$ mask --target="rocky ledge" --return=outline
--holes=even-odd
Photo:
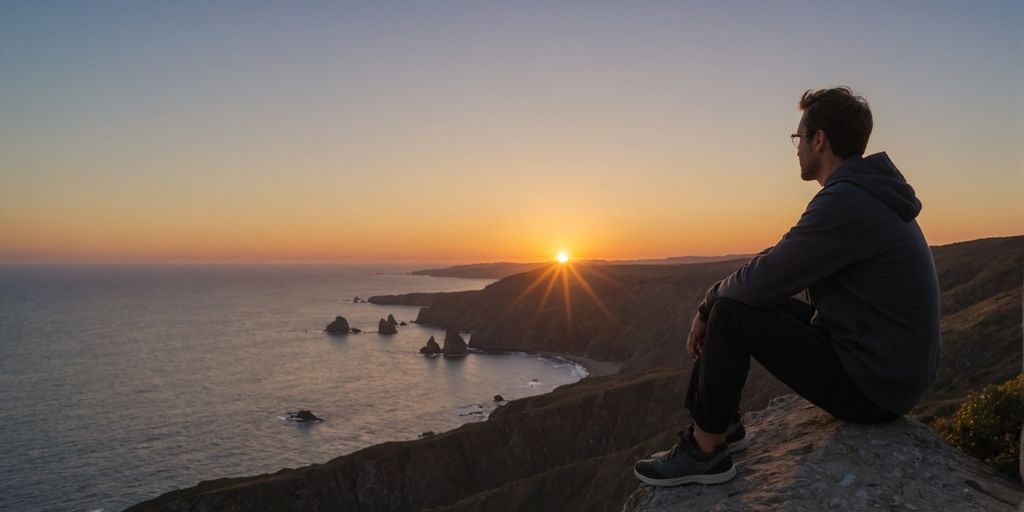
[[[643,485],[630,496],[623,508],[624,512],[653,512],[693,510],[737,511],[771,509],[796,510],[967,510],[990,511],[1016,509],[1022,498],[1020,485],[1007,479],[992,469],[940,440],[924,425],[907,417],[882,425],[866,425],[841,422],[796,395],[775,398],[767,409],[746,414],[743,419],[751,441],[748,449],[734,457],[738,472],[736,479],[724,485],[659,488]]]

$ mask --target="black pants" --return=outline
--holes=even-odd
[[[704,431],[717,434],[725,432],[731,414],[737,410],[752,356],[778,379],[804,398],[841,420],[860,422],[882,422],[896,419],[899,415],[883,410],[865,397],[838,360],[827,332],[814,328],[809,324],[813,311],[810,305],[792,298],[772,308],[756,308],[731,299],[719,298],[711,311],[702,355],[694,366],[686,402],[697,425]]]

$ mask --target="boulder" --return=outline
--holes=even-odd
[[[351,332],[357,334],[362,332],[361,329],[357,328],[351,328]]]
[[[459,333],[454,328],[447,328],[442,351],[445,356],[465,356],[468,352],[466,343]]]
[[[353,303],[362,303],[366,302],[364,300],[357,296],[355,296],[353,300]]]
[[[406,322],[402,321],[398,324],[401,326],[406,326],[407,324]]]
[[[387,322],[391,325],[393,326],[397,326],[398,325],[398,321],[396,320],[392,314],[389,314],[387,318]]]
[[[378,333],[388,335],[397,334],[397,328],[384,319],[383,318],[379,320],[378,329]]]
[[[322,419],[314,415],[311,411],[307,410],[300,410],[297,412],[288,412],[288,419],[292,421],[307,423],[312,422],[322,422]]]
[[[496,402],[500,402],[505,401],[505,400],[502,395],[498,394],[493,397],[493,401]]]
[[[431,336],[426,343],[426,345],[420,349],[420,353],[429,355],[442,353],[442,350],[435,340],[434,336]]]
[[[350,331],[350,327],[347,320],[341,316],[337,316],[335,320],[328,324],[324,330],[326,332],[333,334],[348,334]]]
[[[699,510],[974,510],[1013,510],[1021,501],[1020,485],[942,441],[926,426],[906,416],[885,424],[858,424],[839,421],[797,395],[788,395],[774,399],[768,409],[746,414],[743,419],[750,443],[746,451],[732,456],[738,473],[733,481],[716,486],[687,485],[667,488],[642,485],[626,501],[623,512],[661,512]]]

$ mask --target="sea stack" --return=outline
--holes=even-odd
[[[446,332],[444,340],[443,353],[446,356],[463,356],[468,353],[467,346],[464,340],[454,328],[448,328]]]
[[[382,318],[379,320],[378,329],[378,333],[381,334],[390,335],[397,334],[397,328],[386,320]]]
[[[441,354],[442,350],[435,340],[434,336],[431,336],[426,343],[426,345],[420,349],[420,353],[428,355]]]
[[[391,325],[393,326],[397,326],[398,325],[398,321],[396,320],[392,314],[389,314],[387,318],[387,322]]]
[[[324,420],[316,416],[309,410],[301,410],[297,412],[288,413],[288,420],[306,423],[315,422],[321,422]]]
[[[346,319],[341,316],[337,316],[335,320],[326,326],[324,331],[332,334],[348,334],[351,330],[349,325]]]

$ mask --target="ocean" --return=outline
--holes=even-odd
[[[419,308],[353,303],[352,298],[411,292],[479,289],[494,281],[413,276],[411,267],[352,265],[3,265],[0,274],[0,510],[120,510],[135,503],[203,480],[257,474],[326,461],[383,441],[416,439],[425,431],[443,432],[470,421],[482,421],[495,406],[494,394],[510,399],[545,393],[586,376],[586,370],[567,361],[522,354],[473,353],[463,358],[426,358],[417,352],[432,334],[441,344],[445,331],[412,323]],[[321,330],[339,314],[364,333],[331,337]],[[389,314],[409,323],[391,337],[376,334],[377,322]],[[326,421],[299,425],[284,419],[287,412],[307,408]]]

